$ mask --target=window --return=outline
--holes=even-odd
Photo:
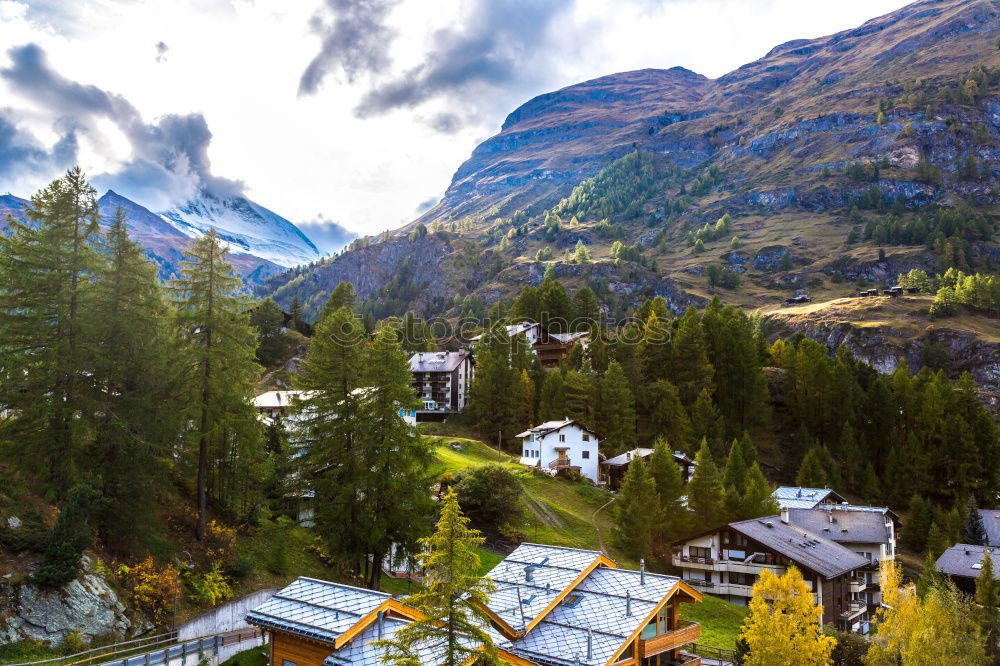
[[[689,554],[691,557],[710,558],[711,556],[711,549],[707,547],[689,546]]]
[[[282,662],[282,666],[297,666],[295,662],[285,659]]]
[[[590,439],[589,434],[584,433],[582,436],[582,441],[586,442],[590,441]]]
[[[561,442],[565,442],[565,436],[564,434],[560,434],[559,437],[559,441]]]
[[[588,459],[590,458],[590,454],[589,450],[586,450],[582,451],[582,458],[584,459]]]

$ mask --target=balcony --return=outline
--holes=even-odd
[[[860,593],[866,588],[867,582],[861,579],[851,579],[849,582],[849,591],[853,593]]]
[[[673,630],[649,639],[639,639],[639,654],[640,658],[653,656],[680,648],[690,643],[697,642],[701,635],[700,624],[682,620],[677,623],[679,627]]]
[[[552,461],[547,465],[549,469],[558,470],[563,469],[567,469],[575,466],[571,462],[570,457],[561,457]]]
[[[866,602],[859,600],[852,600],[847,604],[847,609],[841,612],[840,617],[844,619],[850,619],[865,612],[868,608]]]

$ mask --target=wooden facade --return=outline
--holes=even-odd
[[[335,649],[333,644],[314,640],[272,629],[270,633],[270,666],[322,666],[324,661]]]

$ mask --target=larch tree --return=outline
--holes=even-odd
[[[348,282],[339,282],[332,292],[324,305],[320,318],[321,320],[332,314],[341,308],[346,308],[352,311],[356,308],[358,299],[352,283]]]
[[[976,580],[975,596],[977,620],[985,640],[987,654],[991,663],[996,663],[1000,657],[1000,582],[996,577],[989,548],[986,548],[983,555],[982,566]]]
[[[878,630],[873,637],[865,662],[866,666],[928,666],[942,664],[961,664],[969,666],[981,666],[988,663],[984,637],[977,621],[977,613],[972,602],[957,591],[953,584],[946,580],[941,580],[930,587],[921,598],[912,587],[902,586],[901,568],[893,560],[882,560],[880,574],[883,602],[877,613]]]
[[[808,452],[804,458],[796,477],[796,484],[801,487],[816,488],[823,488],[828,487],[829,481],[820,457],[819,446],[814,446]]]
[[[253,482],[254,478],[237,478],[238,467],[227,462],[234,459],[247,462],[261,450],[262,429],[250,402],[261,367],[256,364],[256,335],[250,323],[248,301],[240,293],[242,282],[226,259],[228,249],[212,230],[193,241],[182,264],[181,277],[171,283],[177,301],[177,324],[182,346],[181,356],[189,392],[190,419],[194,427],[190,435],[197,447],[196,485],[198,513],[196,536],[200,540],[206,536],[210,463],[216,468],[216,492],[220,499],[231,497],[229,483]],[[248,467],[238,471],[250,472]]]
[[[563,376],[561,372],[550,372],[545,375],[541,388],[539,399],[539,421],[546,421],[563,418],[566,414],[566,403]]]
[[[688,512],[683,503],[684,487],[680,466],[674,460],[672,451],[664,439],[658,438],[654,444],[654,450],[650,458],[649,473],[653,480],[660,504],[660,530],[668,539],[679,538],[688,532]]]
[[[417,666],[425,662],[422,656],[431,655],[432,662],[444,666],[458,666],[470,663],[497,666],[503,662],[498,658],[496,648],[486,630],[490,621],[485,608],[495,587],[491,580],[479,574],[480,558],[476,550],[484,541],[478,531],[468,526],[469,519],[462,514],[456,493],[452,488],[444,498],[440,515],[433,535],[420,540],[424,550],[417,557],[424,572],[423,589],[406,598],[405,602],[422,613],[419,618],[407,623],[390,637],[375,644],[383,650],[382,662],[399,666]]]
[[[780,664],[803,666],[825,666],[832,663],[830,656],[836,644],[835,639],[822,633],[820,622],[823,609],[814,602],[812,590],[807,586],[800,571],[793,565],[781,578],[765,568],[753,588],[753,593],[749,605],[749,613],[743,625],[740,636],[748,644],[749,652],[744,662],[745,666],[774,666]]]
[[[742,520],[778,514],[781,510],[773,495],[773,491],[767,482],[758,464],[755,460],[747,471],[745,489],[740,508],[740,512],[738,518]]]
[[[500,435],[506,443],[514,441],[514,435],[528,426],[518,420],[521,413],[520,377],[522,369],[529,368],[531,363],[526,339],[522,333],[511,339],[502,323],[495,323],[485,332],[476,346],[476,374],[469,391],[469,413],[483,431],[489,433],[490,438]]]
[[[636,443],[635,400],[627,379],[619,362],[611,362],[601,382],[600,423],[599,432],[603,435],[602,446],[606,452],[613,454],[622,452],[634,448]]]
[[[25,209],[30,224],[22,224],[8,217],[11,235],[0,235],[0,346],[4,351],[0,389],[3,404],[17,414],[11,434],[22,461],[37,460],[57,496],[63,497],[78,475],[76,467],[89,434],[94,388],[90,371],[94,351],[87,332],[95,273],[100,261],[96,248],[100,217],[94,191],[79,168],[74,168],[32,197]]]
[[[655,480],[649,473],[642,457],[636,455],[629,464],[615,507],[616,517],[615,534],[620,547],[631,557],[638,559],[649,555],[655,531],[661,520],[660,503]]]
[[[714,370],[708,358],[706,341],[699,316],[693,307],[689,308],[681,318],[677,329],[672,338],[671,364],[669,376],[680,392],[681,401],[687,406],[692,405],[703,390],[711,390]]]
[[[692,512],[692,520],[697,526],[712,527],[718,526],[725,522],[724,491],[720,473],[713,459],[707,441],[703,439],[695,458],[695,471],[688,485],[688,505]]]

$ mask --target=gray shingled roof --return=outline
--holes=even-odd
[[[812,508],[832,494],[837,501],[843,501],[842,497],[829,488],[813,488],[780,486],[772,493],[780,508]]]
[[[331,643],[392,595],[384,593],[310,578],[300,577],[259,606],[248,612],[246,618],[250,624],[277,629],[309,638]]]
[[[465,358],[469,356],[469,351],[458,351],[454,352],[419,352],[412,355],[409,361],[411,372],[451,372],[457,368]]]
[[[798,526],[783,523],[778,515],[762,518],[730,523],[730,527],[751,539],[785,556],[803,568],[813,571],[827,578],[835,577],[870,564],[867,559],[828,538]]]
[[[889,541],[884,514],[872,511],[841,510],[835,505],[821,505],[811,509],[789,509],[789,522],[836,542],[845,543],[887,544]]]
[[[992,510],[980,509],[979,513],[982,519],[986,533],[988,545],[994,547],[1000,547],[1000,510]]]
[[[993,565],[994,578],[1000,579],[1000,549],[968,544],[956,544],[947,549],[937,560],[936,567],[939,571],[948,575],[972,578],[978,577],[981,570],[981,564],[984,558],[984,552],[989,548]]]

